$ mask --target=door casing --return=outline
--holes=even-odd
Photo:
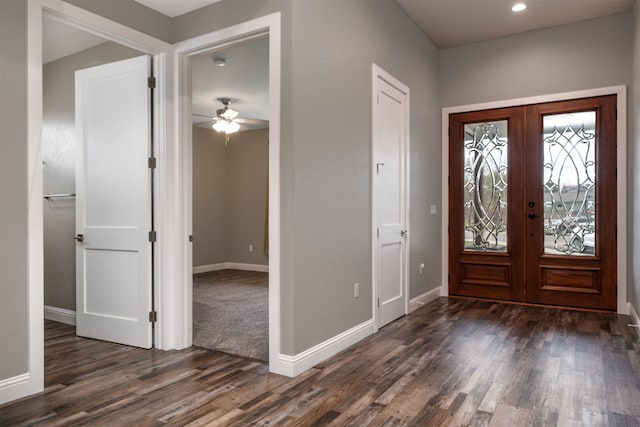
[[[618,228],[617,251],[617,313],[622,314],[629,314],[629,305],[627,301],[627,213],[626,209],[627,199],[627,168],[626,164],[627,144],[627,86],[621,85],[587,90],[546,95],[442,108],[442,214],[441,241],[442,259],[441,296],[449,296],[448,282],[449,262],[448,226],[449,212],[449,187],[448,183],[449,171],[449,143],[448,126],[450,114],[493,109],[593,97],[608,95],[617,95],[617,220]]]

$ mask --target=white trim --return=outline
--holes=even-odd
[[[69,325],[76,325],[76,311],[61,308],[45,305],[44,308],[44,319],[55,321]]]
[[[348,330],[293,356],[280,354],[279,358],[281,370],[275,372],[286,376],[294,377],[335,355],[365,338],[374,333],[374,327],[373,318]]]
[[[410,230],[410,124],[410,88],[376,64],[372,62],[372,96],[371,103],[372,107],[371,138],[371,253],[372,283],[372,313],[374,332],[378,332],[379,326],[378,288],[377,279],[377,231],[378,225],[377,202],[377,195],[376,148],[376,125],[378,116],[377,101],[379,90],[378,81],[383,80],[406,95],[405,112],[406,143],[404,148],[403,159],[405,166],[405,174],[404,178],[405,190],[404,222],[406,230]],[[404,250],[404,271],[405,281],[404,292],[405,302],[404,314],[409,313],[410,271],[409,267],[410,253],[410,236],[406,236]]]
[[[440,287],[437,287],[420,295],[414,298],[409,301],[409,313],[410,313],[436,299],[440,297],[441,293]]]
[[[629,315],[631,317],[633,324],[635,327],[636,331],[640,338],[640,318],[638,314],[633,305],[629,302],[628,304],[627,302]]]
[[[31,378],[29,373],[25,373],[20,375],[1,380],[0,381],[0,404],[6,403],[33,393],[31,391],[34,379]]]
[[[202,54],[227,46],[262,37],[269,36],[269,114],[270,118],[269,135],[269,314],[269,371],[278,372],[283,370],[280,358],[281,341],[280,296],[281,240],[280,171],[281,71],[281,16],[278,12],[235,25],[181,42],[174,46],[176,74],[174,98],[178,125],[176,129],[175,140],[182,142],[176,149],[177,160],[175,173],[180,181],[175,190],[178,195],[176,206],[178,210],[175,214],[179,224],[176,246],[180,267],[176,281],[180,286],[166,303],[171,303],[171,307],[167,307],[167,313],[179,327],[174,332],[175,339],[180,341],[180,348],[189,347],[192,341],[192,247],[187,238],[192,232],[192,161],[191,80],[190,58],[195,55]]]
[[[197,274],[201,273],[231,269],[246,271],[263,272],[269,272],[269,265],[255,264],[240,263],[230,262],[225,262],[223,263],[211,264],[207,265],[195,266],[193,268],[193,274]]]
[[[442,296],[448,296],[448,220],[449,216],[448,193],[449,160],[448,131],[449,114],[498,108],[542,103],[608,95],[617,95],[617,212],[618,237],[617,242],[617,313],[622,314],[628,314],[627,293],[627,166],[627,86],[616,86],[523,98],[451,107],[442,108],[442,255]]]
[[[172,50],[169,44],[110,20],[59,0],[32,0],[27,3],[27,49],[28,53],[27,86],[28,97],[27,114],[28,136],[27,140],[28,160],[27,170],[28,178],[28,284],[27,288],[29,303],[29,372],[24,375],[9,396],[16,398],[42,391],[44,386],[44,336],[43,321],[44,315],[43,292],[44,275],[43,270],[42,161],[41,133],[42,125],[42,21],[44,12],[64,22],[86,31],[154,56],[155,71],[158,84],[155,109],[156,117],[154,132],[160,165],[157,170],[158,177],[156,191],[156,221],[158,233],[161,238],[157,243],[156,279],[162,283],[166,271],[171,271],[171,262],[175,263],[173,254],[162,257],[163,248],[168,244],[162,238],[166,234],[164,230],[169,224],[164,223],[163,210],[173,202],[164,200],[163,184],[168,180],[162,163],[168,160],[163,157],[170,142],[167,137],[172,132],[172,120],[166,114],[166,94],[171,92],[171,58],[166,54]],[[169,326],[162,315],[156,329],[156,336],[160,335]],[[158,300],[163,298],[162,292],[156,292]],[[3,391],[2,400],[7,395]]]

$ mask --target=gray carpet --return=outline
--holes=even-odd
[[[268,362],[268,273],[242,271],[238,270],[222,270],[213,272],[197,274],[193,276],[193,345]]]

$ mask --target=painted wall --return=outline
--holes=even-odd
[[[268,129],[241,132],[231,135],[229,144],[225,146],[223,135],[215,131],[193,126],[193,266],[200,266],[228,262],[268,265],[268,258],[264,252],[268,174]],[[249,245],[253,245],[253,252],[249,252]]]
[[[628,13],[547,29],[441,50],[440,55],[440,90],[442,106],[452,106],[555,93],[617,85],[631,84],[631,76],[633,17]]]
[[[192,174],[193,184],[193,250],[193,266],[201,266],[226,262],[227,258],[226,243],[226,224],[227,216],[225,205],[227,191],[227,167],[224,140],[219,138],[216,131],[193,126],[193,169]]]
[[[91,12],[147,34],[164,41],[171,42],[173,35],[172,19],[154,10],[132,0],[65,0],[66,2],[82,8]]]
[[[75,107],[75,71],[78,70],[140,55],[137,51],[111,42],[107,42],[67,57],[46,64],[43,68],[43,131],[42,138],[43,162],[43,190],[45,194],[56,193],[75,193]],[[45,200],[43,206],[44,232],[44,305],[75,311],[75,241],[71,239],[75,234],[75,198],[61,198]]]
[[[2,0],[0,4],[0,380],[10,378],[28,371],[28,360],[27,227],[28,210],[27,205],[28,190],[27,185],[27,134],[26,111],[27,106],[26,65],[26,2],[14,0]]]
[[[634,51],[634,33],[638,28],[634,23],[634,14],[626,13],[558,27],[442,50],[440,54],[440,90],[442,107],[452,106],[619,85],[634,87],[638,69],[632,74],[634,64],[638,62],[639,50],[637,38]],[[638,136],[631,124],[637,113],[633,108],[633,103],[637,96],[630,88],[629,95],[628,158],[627,162],[629,190],[627,195],[628,217],[628,248],[629,252],[628,275],[628,298],[637,308],[640,283],[638,245],[640,233],[636,226],[640,201],[637,184],[640,161],[636,145]]]
[[[629,102],[632,112],[629,116],[632,131],[629,135],[628,153],[628,193],[630,197],[628,203],[629,211],[628,215],[629,255],[629,275],[628,300],[634,307],[636,311],[640,311],[640,246],[633,242],[640,242],[640,116],[640,2],[635,2],[633,13],[634,26],[633,31],[633,71],[632,90],[630,91]]]
[[[296,354],[367,320],[372,318],[370,173],[371,163],[371,63],[376,63],[409,86],[411,90],[411,252],[411,295],[416,296],[438,285],[440,273],[440,220],[438,215],[429,216],[429,204],[440,204],[440,117],[437,87],[437,50],[394,1],[353,1],[336,2],[314,1],[295,2],[273,1],[225,1],[175,19],[175,40],[182,40],[275,11],[281,11],[283,20],[282,129],[283,218],[282,349],[285,354]],[[360,298],[353,299],[353,285],[356,281],[361,284]],[[426,263],[425,274],[418,275],[419,262]]]

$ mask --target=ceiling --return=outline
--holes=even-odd
[[[222,0],[133,0],[170,17],[175,17],[217,2]]]
[[[205,122],[202,126],[211,126],[207,119],[196,115],[215,117],[217,109],[222,108],[222,104],[219,98],[231,98],[231,108],[240,112],[237,118],[268,120],[269,104],[268,84],[269,80],[269,41],[267,37],[257,40],[246,42],[208,54],[192,58],[192,108],[194,124]],[[225,67],[219,67],[214,64],[214,58],[222,58],[226,60]],[[254,129],[267,126],[256,123],[253,127],[244,125],[243,129]]]
[[[596,18],[630,11],[633,6],[633,0],[461,0],[396,0],[400,5],[429,38],[440,48],[452,47],[494,38]],[[527,9],[519,13],[512,12],[511,7],[519,1],[527,3]]]
[[[440,48],[451,47],[534,30],[626,12],[632,9],[634,0],[396,0],[400,5],[429,38]],[[134,0],[170,17],[178,16],[221,0]],[[511,6],[518,1],[524,1],[528,6],[526,10],[518,14],[511,12]]]

